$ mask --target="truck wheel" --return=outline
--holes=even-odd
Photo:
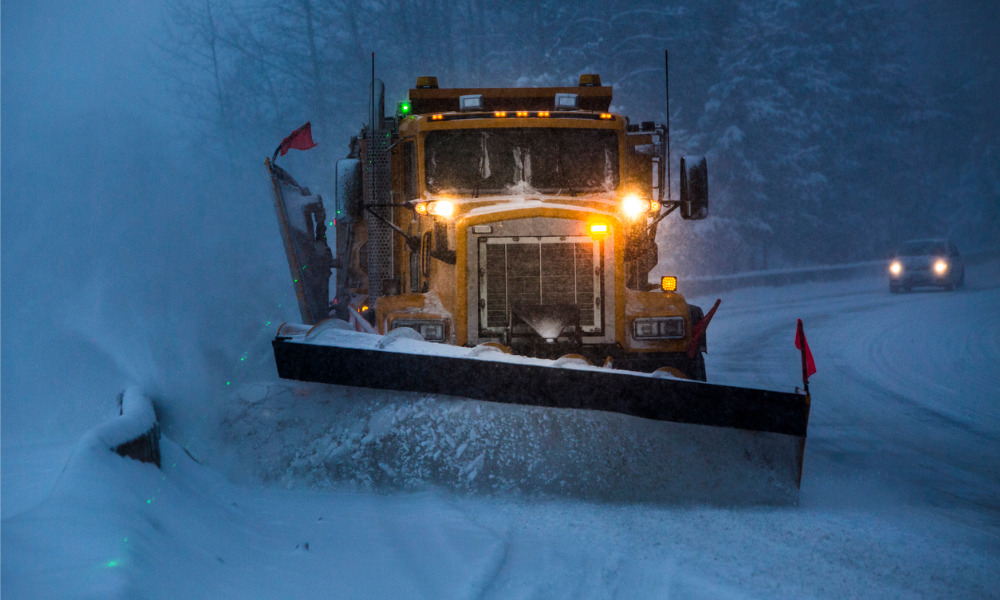
[[[667,373],[673,376],[685,379],[699,381],[706,381],[705,363],[703,354],[699,351],[694,358],[689,358],[686,353],[677,353],[673,355],[667,360],[668,364],[662,366],[655,370],[654,373]]]
[[[698,351],[694,359],[691,360],[691,367],[688,374],[690,378],[699,381],[707,381],[706,369],[704,356],[701,351]]]
[[[702,308],[696,305],[691,304],[689,307],[689,311],[690,327],[693,327],[704,318],[704,313]],[[707,350],[707,330],[698,343],[698,350],[699,354]]]

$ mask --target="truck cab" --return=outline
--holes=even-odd
[[[612,92],[596,75],[582,75],[577,87],[523,88],[439,88],[435,77],[421,77],[392,117],[374,110],[372,122],[351,143],[351,156],[338,162],[336,233],[337,255],[346,268],[337,270],[335,312],[354,312],[381,334],[403,327],[414,329],[426,340],[464,346],[492,345],[514,353],[547,358],[576,355],[593,363],[640,371],[666,370],[678,376],[704,380],[705,339],[693,332],[703,313],[676,291],[676,278],[663,277],[658,286],[648,283],[658,255],[655,237],[658,222],[677,207],[686,220],[707,216],[707,170],[703,157],[685,157],[681,162],[681,200],[672,202],[667,191],[666,127],[649,122],[632,124],[626,116],[610,112]]]

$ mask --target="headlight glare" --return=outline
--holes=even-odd
[[[454,213],[454,205],[452,202],[445,200],[431,202],[428,206],[428,212],[433,215],[446,218],[450,218]]]
[[[627,194],[622,200],[622,209],[626,216],[631,219],[637,218],[650,210],[650,205],[649,201],[642,198],[635,194]]]

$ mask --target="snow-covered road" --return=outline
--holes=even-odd
[[[959,291],[889,295],[885,280],[876,278],[728,291],[710,330],[708,374],[714,382],[787,390],[800,382],[798,355],[793,345],[796,318],[802,318],[819,370],[811,381],[813,403],[799,506],[710,507],[529,497],[519,494],[482,495],[449,489],[399,493],[368,492],[309,477],[309,469],[259,472],[238,459],[248,453],[270,453],[275,440],[304,435],[291,431],[246,431],[246,447],[226,433],[205,442],[204,466],[193,462],[179,446],[165,440],[163,471],[113,456],[77,456],[58,477],[69,447],[3,447],[2,589],[6,597],[235,598],[391,597],[504,598],[770,598],[777,597],[1000,598],[1000,352],[1000,262],[968,268],[968,287]],[[421,398],[412,409],[468,420],[462,408]],[[358,407],[376,396],[365,393],[344,400]],[[368,421],[364,435],[387,424]],[[301,430],[323,425],[301,421]],[[715,297],[696,299],[708,307]]]
[[[820,370],[810,386],[814,396],[802,493],[803,505],[821,501],[813,492],[832,493],[815,487],[851,479],[884,493],[896,493],[903,502],[993,511],[995,525],[1000,507],[1000,295],[995,264],[976,269],[977,278],[958,294],[933,291],[899,295],[886,294],[884,279],[873,279],[809,286],[734,291],[727,299],[732,314],[717,323],[710,362],[716,380],[752,382],[767,388],[796,378],[800,366],[791,358],[789,324],[798,316],[803,319]],[[779,360],[742,361],[744,356],[783,357]]]

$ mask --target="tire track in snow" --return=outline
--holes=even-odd
[[[871,278],[846,282],[737,290],[724,300],[737,305],[724,320],[720,310],[709,349],[727,344],[724,350],[708,355],[709,379],[736,385],[768,385],[798,379],[798,356],[791,343],[795,318],[802,318],[819,371],[812,379],[813,405],[805,458],[804,490],[813,483],[811,477],[830,478],[836,470],[854,477],[932,482],[935,503],[953,502],[955,498],[994,509],[1000,486],[997,425],[1000,420],[1000,299],[1000,280],[991,269],[970,269],[970,280],[978,283],[956,293],[889,294],[881,280]]]

